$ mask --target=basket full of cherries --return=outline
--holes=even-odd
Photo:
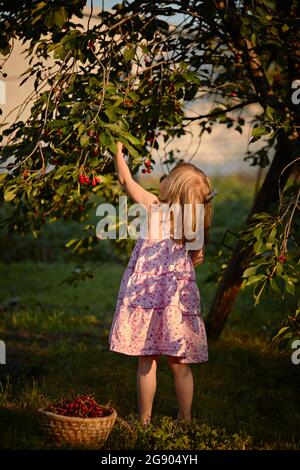
[[[107,439],[117,418],[117,413],[110,405],[105,406],[99,405],[92,395],[81,395],[72,400],[68,399],[63,399],[56,403],[49,404],[45,407],[38,410],[42,427],[47,438],[58,445],[65,444],[73,446],[93,446],[102,447]]]

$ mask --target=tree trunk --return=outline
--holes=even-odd
[[[215,297],[206,322],[207,333],[209,338],[213,339],[217,339],[221,333],[227,318],[233,307],[237,296],[239,292],[242,281],[241,277],[243,272],[249,265],[253,248],[245,245],[244,241],[238,240],[222,280],[218,287]],[[263,212],[267,212],[271,203],[278,201],[279,197],[279,186],[281,190],[285,185],[290,173],[294,168],[291,164],[281,176],[281,172],[286,165],[291,162],[290,151],[286,135],[282,133],[279,136],[276,151],[272,162],[261,187],[257,194],[252,207],[245,222],[247,225],[254,213]]]
[[[211,308],[207,320],[207,334],[212,339],[217,339],[222,331],[227,318],[233,307],[241,286],[242,280],[241,275],[250,263],[253,247],[245,245],[244,241],[238,240],[222,280],[218,288]],[[256,196],[252,207],[245,222],[246,225],[250,220],[252,215],[262,211],[267,212],[270,204],[279,200],[279,188],[283,189],[290,174],[294,169],[294,164],[287,167],[284,173],[281,175],[282,170],[292,161],[292,145],[298,141],[299,137],[299,132],[295,132],[294,138],[295,142],[289,142],[285,133],[281,131],[278,137],[278,143],[274,157],[267,174],[261,187]],[[252,43],[248,40],[244,40],[240,35],[240,20],[236,12],[236,6],[234,0],[230,0],[226,3],[229,13],[226,20],[229,34],[232,33],[233,40],[238,48],[244,49],[246,45],[245,53],[248,54],[248,71],[257,94],[260,99],[261,105],[265,108],[269,105],[277,110],[283,106],[280,103],[274,102],[274,98],[270,92],[269,84],[259,58]],[[295,72],[295,65],[293,61],[289,61],[291,81],[299,76]],[[295,113],[296,118],[295,121],[299,125],[299,104]],[[221,10],[225,8],[225,2],[219,2],[218,6]]]

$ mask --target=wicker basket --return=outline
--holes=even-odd
[[[97,446],[98,448],[103,446],[107,439],[117,418],[117,414],[115,410],[109,415],[105,417],[91,418],[69,417],[46,411],[43,409],[39,409],[38,411],[43,429],[47,438],[57,445],[68,444],[74,446]]]

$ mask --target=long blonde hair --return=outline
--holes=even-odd
[[[209,198],[212,190],[210,180],[203,171],[190,163],[179,163],[173,168],[167,176],[162,179],[160,189],[160,193],[158,197],[159,201],[170,206],[177,203],[181,205],[182,222],[184,219],[185,204],[190,204],[192,208],[193,219],[192,224],[192,230],[195,230],[196,222],[196,204],[204,203],[204,245],[209,244],[210,236],[209,232],[213,213],[213,206]],[[194,241],[187,238],[183,230],[181,242]],[[174,223],[173,225],[173,237],[174,235]]]

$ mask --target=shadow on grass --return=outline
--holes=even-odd
[[[0,407],[0,421],[1,425],[0,432],[0,449],[38,449],[47,448],[47,446],[43,440],[38,418],[32,410],[24,410],[11,405],[12,406]]]

